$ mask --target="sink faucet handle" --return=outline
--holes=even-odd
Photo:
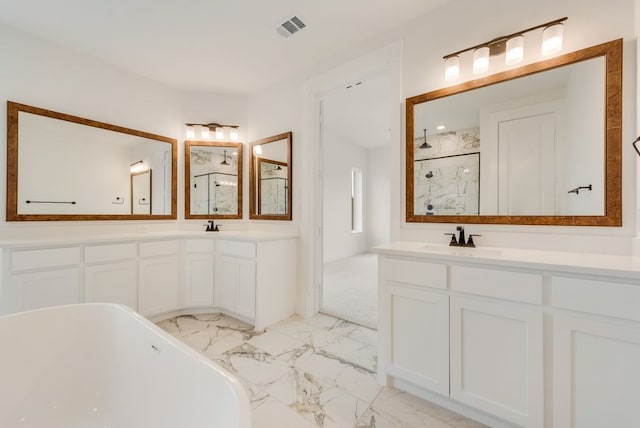
[[[456,238],[456,234],[454,233],[444,233],[444,235],[449,235],[451,236],[451,240],[450,241],[449,246],[458,246],[459,244]]]
[[[475,247],[475,242],[474,244],[473,238],[474,236],[479,237],[483,236],[479,234],[470,234],[468,238],[467,245],[469,247]]]

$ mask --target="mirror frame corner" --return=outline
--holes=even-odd
[[[191,140],[184,140],[184,159],[185,177],[184,190],[185,194],[184,219],[243,219],[243,169],[244,159],[243,150],[244,144],[241,142],[217,141]],[[199,147],[228,147],[237,149],[238,153],[238,188],[237,202],[238,200],[237,214],[191,214],[190,210],[191,208],[191,155],[190,151],[191,147]]]
[[[539,225],[582,226],[601,226],[618,227],[622,226],[622,67],[623,39],[611,41],[559,56],[449,87],[407,98],[405,103],[406,123],[405,133],[406,137],[405,154],[406,163],[405,190],[405,221],[413,223],[445,223]],[[414,107],[418,104],[545,71],[597,57],[605,57],[605,105],[603,109],[603,115],[605,123],[605,188],[604,215],[567,216],[479,215],[419,215],[414,213]]]
[[[249,152],[249,218],[257,220],[271,220],[292,221],[292,156],[293,134],[291,130],[287,132],[264,138],[250,143]],[[287,213],[282,215],[274,214],[259,214],[257,211],[257,198],[258,190],[256,185],[257,173],[255,164],[258,157],[254,155],[254,147],[260,145],[281,140],[287,140],[287,163],[288,169],[287,173],[288,185],[287,191],[288,205]]]

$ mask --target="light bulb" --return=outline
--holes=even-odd
[[[563,23],[558,23],[547,27],[543,30],[542,37],[542,41],[541,54],[544,56],[548,56],[554,54],[558,52],[562,49],[563,39]]]
[[[506,46],[506,54],[505,61],[506,65],[513,65],[518,63],[522,61],[524,57],[524,36],[520,35],[512,38],[507,41]]]
[[[188,127],[187,125],[186,134],[187,138],[194,138],[195,136],[195,127],[191,125],[189,125]]]
[[[473,54],[473,73],[477,74],[485,72],[489,69],[489,54],[490,52],[489,47],[485,46],[486,47],[481,47],[476,49]]]
[[[261,155],[262,153],[262,149],[261,145],[258,145],[253,147],[253,153],[256,155]]]
[[[209,139],[210,137],[210,131],[208,126],[202,126],[201,129],[201,138],[204,139]]]
[[[452,56],[445,59],[445,81],[452,81],[458,79],[460,73],[459,64],[459,56]]]
[[[232,127],[230,131],[230,138],[233,140],[237,140],[238,138],[238,128],[236,127]]]
[[[224,131],[222,127],[219,126],[215,128],[215,133],[216,139],[223,139],[224,137]]]

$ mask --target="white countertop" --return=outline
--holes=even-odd
[[[289,232],[255,231],[239,230],[212,232],[175,230],[177,231],[147,232],[101,233],[87,234],[69,234],[51,235],[39,237],[27,237],[0,239],[0,248],[17,248],[41,246],[72,245],[82,245],[96,243],[106,243],[122,241],[147,241],[169,239],[225,239],[258,242],[288,239],[295,239],[299,236],[295,233]]]
[[[532,269],[559,272],[606,276],[636,280],[640,280],[640,257],[587,253],[579,253],[487,247],[470,248],[466,247],[452,247],[421,242],[401,241],[375,247],[371,251],[384,255],[422,258],[436,261],[497,266],[516,268]]]

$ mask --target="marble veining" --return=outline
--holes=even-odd
[[[483,427],[483,425],[401,391],[378,385],[375,380],[377,353],[377,331],[322,314],[309,319],[294,316],[269,328],[264,332],[256,332],[248,325],[221,314],[181,316],[160,322],[159,326],[236,375],[249,393],[255,428],[315,428],[398,428],[402,427],[467,428]]]

